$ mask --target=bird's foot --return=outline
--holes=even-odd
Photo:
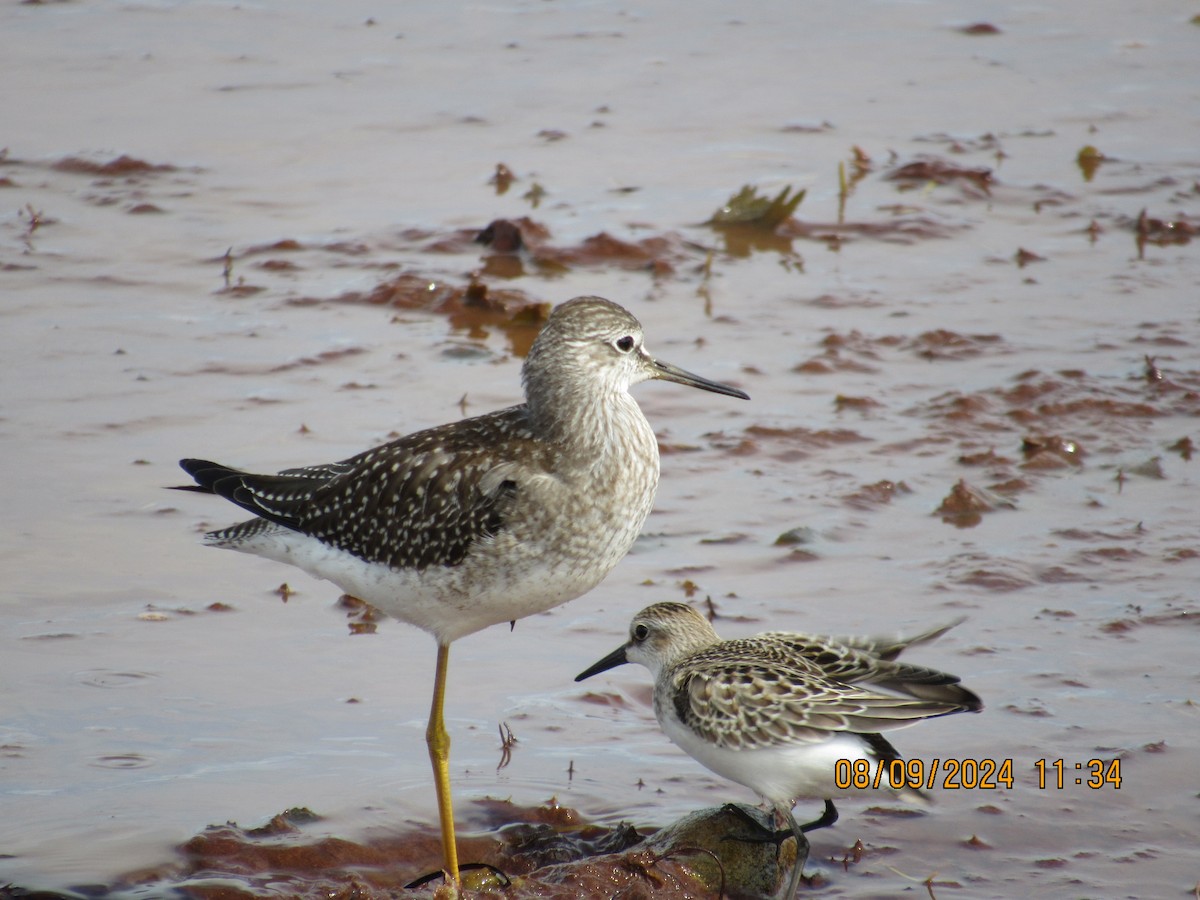
[[[490,888],[507,888],[511,886],[511,880],[502,870],[485,863],[466,863],[458,866],[463,886],[473,890],[482,890]],[[447,879],[445,871],[439,870],[421,876],[405,885],[405,889],[416,889],[430,884],[440,879]]]
[[[839,818],[839,814],[831,799],[826,799],[822,815],[817,819],[798,827],[801,833],[806,833],[835,825]]]
[[[782,843],[786,840],[796,836],[790,828],[781,829],[777,830],[764,826],[762,822],[740,805],[729,803],[722,807],[722,811],[735,815],[750,827],[752,833],[746,833],[735,835],[728,835],[723,839],[748,843],[769,843],[775,845],[777,856]]]

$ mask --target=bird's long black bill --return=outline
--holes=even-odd
[[[597,674],[627,663],[626,647],[623,645],[592,665],[575,677],[574,681],[579,682]]]
[[[749,395],[737,388],[707,379],[660,360],[652,360],[658,378],[712,392],[749,400]]]

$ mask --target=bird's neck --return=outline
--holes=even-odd
[[[569,451],[597,460],[624,457],[630,455],[653,460],[657,469],[657,442],[652,429],[635,400],[626,390],[601,392],[574,390],[560,386],[553,392],[531,393],[527,405],[531,421],[539,436]]]

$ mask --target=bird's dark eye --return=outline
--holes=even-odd
[[[644,624],[637,624],[632,631],[632,635],[635,641],[640,642],[645,641],[649,634],[649,628]]]
[[[617,349],[624,353],[630,352],[635,347],[635,339],[631,336],[623,336],[614,343]]]

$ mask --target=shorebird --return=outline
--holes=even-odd
[[[523,367],[524,404],[415,433],[335,463],[287,469],[273,475],[255,475],[204,460],[186,459],[179,464],[197,481],[184,489],[217,494],[254,514],[255,518],[205,535],[208,545],[249,553],[296,566],[395,617],[430,633],[438,643],[434,688],[426,739],[434,772],[446,874],[456,884],[459,876],[449,775],[449,738],[444,723],[445,685],[450,643],[466,634],[556,607],[593,589],[629,550],[651,509],[659,477],[659,453],[654,433],[628,389],[643,381],[659,379],[748,400],[747,394],[653,358],[645,348],[641,323],[621,306],[598,297],[579,297],[557,307],[534,342]]]
[[[711,771],[758,792],[783,817],[798,842],[802,833],[834,824],[839,816],[832,799],[848,792],[837,788],[835,770],[839,760],[866,760],[874,768],[902,758],[879,732],[903,727],[928,718],[982,709],[982,701],[952,674],[894,661],[908,647],[934,640],[962,619],[909,638],[843,638],[780,632],[722,641],[704,615],[684,603],[666,602],[647,607],[632,618],[629,641],[576,676],[576,682],[631,661],[648,667],[655,681],[653,700],[656,718],[670,740]],[[801,827],[790,810],[798,799],[822,799],[826,803],[822,817]],[[800,881],[801,865],[794,866],[787,897],[794,897]],[[906,787],[897,793],[923,798],[918,790]]]

